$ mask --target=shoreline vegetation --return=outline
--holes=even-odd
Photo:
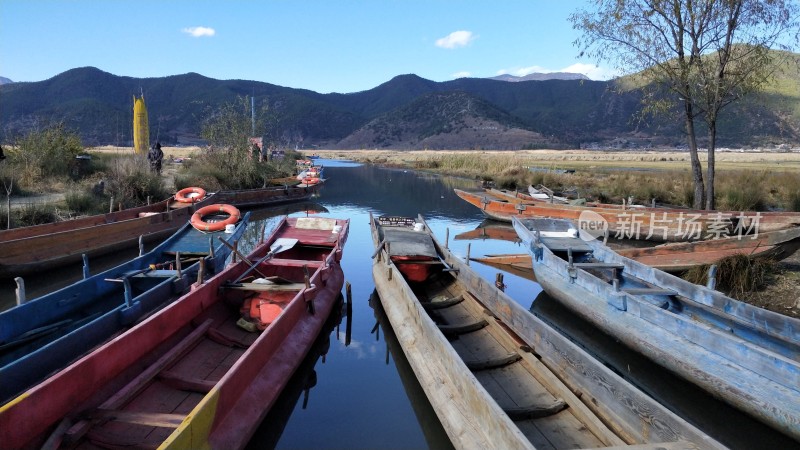
[[[525,191],[528,185],[544,185],[555,190],[575,190],[580,197],[620,204],[623,199],[648,204],[655,198],[657,203],[691,206],[693,190],[688,151],[672,151],[530,150],[511,151],[349,150],[303,150],[304,156],[315,154],[327,159],[343,159],[390,167],[403,168],[474,179],[477,187],[481,181],[492,181],[498,187]],[[735,211],[746,210],[781,210],[800,211],[800,152],[716,152],[718,209]],[[777,264],[769,265],[762,286],[737,297],[752,304],[787,315],[800,317],[800,250],[791,257]],[[169,164],[175,158],[194,158],[202,154],[203,147],[164,147],[164,183],[168,189],[175,188],[175,180],[181,176],[181,164]],[[133,155],[132,148],[105,146],[85,149],[88,153],[106,158],[116,155]],[[764,271],[764,267],[753,267],[754,271]],[[562,169],[575,170],[571,173],[562,173]]]

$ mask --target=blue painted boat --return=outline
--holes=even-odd
[[[249,221],[248,212],[235,227],[233,233],[198,231],[187,222],[174,234],[151,251],[116,267],[86,278],[68,286],[0,313],[0,404],[39,382],[139,320],[184,293],[197,277],[202,265],[204,273],[213,274],[221,270],[233,250],[228,245],[241,237]]]
[[[710,288],[693,284],[662,271],[619,255],[565,219],[521,219],[514,217],[514,228],[530,252],[536,279],[546,292],[607,333],[671,371],[789,436],[800,440],[800,320],[740,302]]]

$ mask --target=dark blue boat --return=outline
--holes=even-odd
[[[158,308],[179,297],[197,278],[203,259],[204,273],[211,275],[223,269],[232,249],[217,237],[230,243],[241,238],[247,226],[250,214],[246,213],[231,233],[198,231],[187,222],[173,235],[151,251],[121,265],[84,279],[64,288],[0,313],[0,405],[81,356]]]

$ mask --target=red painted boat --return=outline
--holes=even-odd
[[[521,218],[538,217],[573,220],[583,230],[597,236],[607,230],[614,238],[660,241],[691,241],[763,233],[800,226],[800,212],[732,212],[602,204],[588,203],[584,205],[565,205],[536,200],[524,201],[510,194],[505,198],[498,197],[500,191],[492,190],[477,193],[454,189],[455,193],[461,198],[479,209],[490,219],[508,222],[514,217]]]
[[[243,448],[311,347],[341,294],[344,278],[340,263],[349,228],[349,220],[312,217],[284,219],[268,239],[247,257],[202,284],[195,285],[191,292],[156,314],[0,408],[0,441],[5,448],[57,447],[88,448]]]

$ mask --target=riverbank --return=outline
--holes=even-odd
[[[690,160],[687,152],[626,152],[533,150],[512,152],[492,151],[399,151],[361,150],[345,151],[321,150],[315,152],[323,158],[352,160],[360,162],[428,171],[510,183],[519,183],[535,178],[555,187],[570,187],[578,183],[581,193],[592,193],[605,200],[614,195],[624,198],[631,195],[642,200],[660,194],[666,203],[680,203],[691,190],[689,175]],[[793,194],[800,197],[800,153],[757,153],[721,152],[716,155],[717,179],[717,193],[722,192],[722,209],[739,210],[744,206],[764,207],[767,202],[777,203]],[[756,291],[744,294],[740,300],[786,315],[800,318],[800,250],[777,265],[766,286]],[[552,173],[546,169],[573,169],[575,174]],[[532,172],[522,167],[536,167],[544,170]],[[760,182],[753,182],[754,174],[759,174]]]

